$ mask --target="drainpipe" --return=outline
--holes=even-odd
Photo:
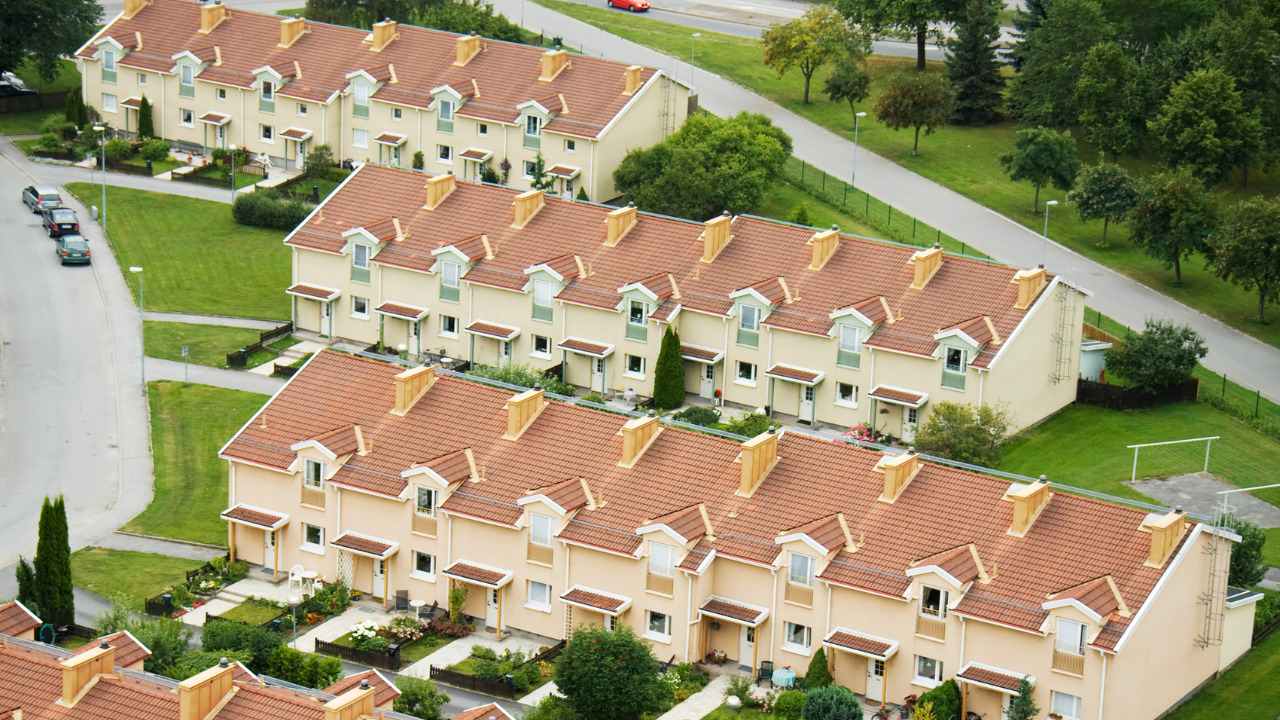
[[[1099,720],[1104,720],[1105,714],[1104,710],[1105,706],[1105,700],[1106,678],[1108,653],[1104,652],[1100,652],[1103,662],[1100,685],[1098,716]]]
[[[876,354],[874,349],[864,344],[863,347],[870,353],[870,367],[869,388],[865,392],[870,393],[875,387],[875,360]],[[876,408],[876,402],[873,398],[870,403],[868,419],[868,424],[875,433]]]
[[[591,196],[595,202],[600,202],[600,189],[597,183],[595,169],[596,143],[596,139],[589,140],[590,151],[589,170],[591,177]]]
[[[981,406],[983,402],[985,383],[986,372],[979,371],[979,378],[980,382],[979,389],[978,405]]]
[[[690,658],[690,653],[691,635],[690,628],[701,621],[694,614],[692,601],[693,599],[693,581],[691,573],[685,572],[688,585],[686,618],[687,617],[685,652],[684,658],[685,662],[689,662]]]
[[[728,388],[727,387],[728,382],[730,362],[729,355],[729,323],[730,319],[727,315],[724,319],[725,326],[724,343],[723,345],[724,349],[724,367],[723,376],[721,380],[721,407],[727,399]]]
[[[771,621],[776,620],[777,614],[778,584],[778,567],[771,567],[771,573],[773,576],[773,584],[772,605],[770,617]],[[769,638],[769,659],[771,663],[774,661],[775,642],[774,641],[774,623],[771,623]],[[756,643],[760,641],[760,634],[757,629],[756,638]]]

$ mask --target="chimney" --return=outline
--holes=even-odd
[[[1013,502],[1012,524],[1007,534],[1016,537],[1024,537],[1040,514],[1047,506],[1053,495],[1050,491],[1050,485],[1043,474],[1035,483],[1020,486],[1006,493],[1006,498]]]
[[[740,486],[737,495],[743,497],[750,497],[781,458],[778,454],[778,443],[780,435],[775,429],[771,428],[766,432],[743,443],[738,460],[741,466]]]
[[[621,429],[618,434],[622,437],[622,455],[618,467],[632,468],[662,430],[657,417],[651,411],[648,416],[629,420]]]
[[[900,496],[907,486],[918,474],[920,470],[919,458],[913,447],[908,452],[900,455],[885,455],[874,468],[884,473],[883,493],[878,499],[884,502],[892,503]]]
[[[1046,272],[1043,265],[1031,270],[1019,270],[1012,281],[1018,285],[1018,294],[1015,308],[1021,310],[1027,309],[1032,304],[1042,288],[1046,285]]]
[[[1150,567],[1161,567],[1173,552],[1187,528],[1186,514],[1179,508],[1143,526],[1151,532],[1149,558],[1145,564]]]
[[[215,0],[215,2],[201,5],[201,29],[198,31],[202,34],[208,34],[224,20],[228,17],[226,6],[221,3],[220,0]]]
[[[125,0],[123,14],[123,19],[131,19],[144,7],[151,4],[151,0]]]
[[[480,37],[474,33],[468,35],[460,36],[456,39],[455,52],[455,61],[453,65],[459,67],[463,67],[480,52]]]
[[[624,72],[625,88],[623,94],[626,96],[632,96],[641,88],[643,67],[634,65],[628,67]]]
[[[534,388],[516,395],[507,401],[506,406],[508,417],[508,427],[504,439],[517,440],[528,428],[549,403],[545,400],[543,391],[539,385]]]
[[[179,705],[179,720],[203,720],[215,714],[230,700],[233,694],[233,668],[229,663],[225,665],[220,663],[179,683],[178,687]]]
[[[515,229],[522,229],[544,207],[544,190],[530,190],[516,196],[513,203],[515,207],[514,221],[511,227]]]
[[[280,31],[280,41],[278,45],[279,48],[289,48],[303,35],[309,32],[305,20],[299,16],[282,20]]]
[[[395,409],[392,411],[394,415],[403,416],[410,410],[420,397],[426,393],[435,382],[434,367],[424,366],[407,370],[394,376],[395,388]]]
[[[324,720],[358,720],[363,717],[372,717],[374,713],[374,690],[366,684],[362,683],[360,687],[348,691],[324,704]]]
[[[922,290],[940,267],[943,259],[941,245],[935,244],[932,248],[914,253],[908,263],[914,266],[914,274],[911,289]]]
[[[424,186],[425,192],[425,204],[423,209],[433,212],[456,188],[456,178],[451,172],[429,178]]]
[[[707,221],[701,237],[704,246],[701,262],[706,263],[711,263],[733,237],[730,233],[732,219],[727,210],[722,215]]]
[[[397,23],[389,18],[386,18],[381,22],[373,24],[372,29],[372,45],[371,50],[374,52],[380,52],[388,46],[392,41],[398,37],[397,28]]]
[[[65,707],[71,707],[96,679],[100,675],[114,673],[115,650],[104,641],[103,645],[85,653],[61,660],[62,674],[62,694],[56,704]]]
[[[568,65],[567,52],[562,49],[546,50],[541,56],[541,70],[540,81],[549,82],[555,79]]]
[[[814,270],[820,270],[833,255],[838,248],[840,238],[838,226],[833,225],[829,230],[815,233],[808,242],[811,247],[812,254],[809,269]]]
[[[625,207],[609,212],[606,218],[606,239],[605,246],[615,248],[637,223],[637,209],[633,203]]]

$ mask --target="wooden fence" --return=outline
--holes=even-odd
[[[1082,329],[1082,337],[1089,340],[1108,342],[1119,345],[1124,345],[1123,340],[1089,323],[1084,323]]]
[[[272,329],[261,332],[259,341],[227,355],[226,360],[228,367],[247,367],[248,359],[253,353],[263,350],[265,345],[277,339],[293,332],[293,324],[290,322]]]
[[[128,174],[149,177],[153,176],[153,171],[149,169],[144,165],[137,165],[121,162],[117,162],[108,160],[106,164],[110,171]]]
[[[350,647],[343,646],[317,639],[315,643],[315,653],[334,656],[350,662],[365,666],[388,670],[394,672],[398,671],[401,665],[400,650],[399,645],[394,645],[381,652],[369,652]]]
[[[207,614],[204,624],[207,627],[212,621],[227,622],[252,627],[257,627],[269,630],[277,630],[276,624],[281,623],[283,628],[285,618],[289,618],[291,622],[287,623],[292,628],[291,617],[291,613],[287,612],[283,613],[263,623],[258,624],[254,624],[217,615]]]
[[[153,598],[149,598],[144,601],[144,609],[146,614],[166,618],[171,618],[175,607],[171,602],[166,603],[163,593]]]
[[[1251,646],[1257,645],[1280,628],[1280,615],[1277,615],[1272,621],[1260,628],[1254,631],[1252,635]]]
[[[30,153],[35,157],[49,159],[64,160],[74,162],[78,162],[81,158],[79,154],[75,152],[52,151],[42,150],[34,150]]]
[[[476,677],[432,665],[429,670],[429,676],[431,680],[489,695],[515,700],[515,687],[503,681],[481,679]]]
[[[67,91],[44,94],[26,94],[0,98],[0,113],[5,113],[56,109],[65,110]]]
[[[1180,385],[1161,388],[1155,393],[1146,393],[1137,389],[1110,385],[1081,378],[1077,382],[1077,393],[1076,402],[1118,410],[1129,410],[1146,409],[1166,405],[1193,401],[1197,399],[1199,380],[1195,377]]]

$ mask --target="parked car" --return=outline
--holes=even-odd
[[[608,6],[625,9],[634,12],[648,10],[650,7],[648,0],[608,0]]]
[[[25,86],[20,83],[16,84],[6,81],[0,81],[0,97],[18,96],[27,95],[34,95],[38,94],[37,90]]]
[[[81,236],[67,234],[57,238],[55,251],[62,265],[70,263],[91,263],[91,254],[87,240]]]
[[[22,195],[23,202],[34,212],[41,212],[45,209],[50,208],[62,207],[63,203],[56,187],[49,185],[34,185],[24,189]]]
[[[46,208],[42,213],[42,224],[48,235],[55,238],[64,235],[79,235],[79,229],[78,218],[71,208],[57,207],[55,208]]]

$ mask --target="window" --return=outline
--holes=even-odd
[[[918,425],[918,408],[907,408],[907,416],[906,423],[911,426],[915,426]]]
[[[550,337],[538,335],[533,335],[531,355],[540,358],[550,358],[551,354],[552,342]]]
[[[452,163],[452,147],[444,145],[437,145],[437,155],[439,160],[443,163]]]
[[[357,128],[353,128],[352,145],[359,148],[368,148],[368,134],[367,130]]]
[[[356,117],[365,118],[369,118],[369,107],[370,89],[367,85],[359,84],[355,84],[353,90],[353,115]]]
[[[261,87],[261,97],[265,100],[274,100],[274,91],[275,87],[272,81],[263,80]]]
[[[116,54],[114,50],[104,49],[102,53],[102,79],[104,82],[115,83],[117,78]]]
[[[180,119],[180,125],[190,127],[194,126],[194,118],[193,111],[189,109],[181,108],[179,109]]]
[[[270,125],[261,125],[261,132],[260,137],[263,142],[272,143],[274,142],[274,127]]]
[[[526,607],[545,612],[551,612],[551,586],[547,584],[530,580],[528,584],[528,595]]]
[[[665,577],[674,577],[676,550],[674,546],[650,542],[649,574]]]
[[[431,517],[435,517],[436,513],[438,494],[436,490],[429,488],[420,486],[416,486],[415,514]]]
[[[324,546],[324,528],[320,526],[303,523],[303,533],[304,533],[302,549],[323,554]]]
[[[352,245],[352,257],[351,280],[364,284],[368,284],[371,279],[370,261],[372,250],[369,246],[357,243]]]
[[[807,654],[811,646],[811,628],[809,627],[790,622],[785,622],[784,649],[788,649],[793,651],[800,650]]]
[[[965,374],[967,367],[967,351],[959,348],[945,348],[945,365],[941,383],[943,387],[960,390],[965,390]]]
[[[647,342],[649,306],[647,302],[636,300],[630,300],[628,308],[626,334],[627,339],[643,342]]]
[[[429,554],[418,551],[414,551],[414,567],[409,576],[417,579],[434,581],[436,569],[436,559],[434,555]]]
[[[624,376],[629,378],[643,380],[645,377],[645,358],[641,356],[631,355],[625,355],[626,362]]]
[[[391,120],[397,122],[401,121],[403,116],[403,112],[401,108],[391,108]]]
[[[737,378],[734,383],[748,385],[753,387],[756,385],[757,369],[755,364],[742,361],[737,361]]]
[[[446,261],[441,261],[440,276],[441,289],[440,294],[440,299],[455,302],[459,302],[460,292],[460,273],[461,267],[458,263]]]
[[[180,65],[179,76],[179,94],[181,97],[194,98],[194,70],[191,65]]]
[[[1051,712],[1061,715],[1066,720],[1080,720],[1082,717],[1082,698],[1055,691],[1051,691]]]
[[[793,552],[790,556],[790,570],[788,579],[790,583],[807,587],[812,587],[815,573],[816,559],[809,556]]]
[[[947,591],[927,586],[922,586],[921,595],[920,614],[943,619],[947,618],[947,607],[948,595]]]
[[[454,119],[454,102],[451,100],[440,99],[439,102],[438,114],[441,119],[451,121]]]
[[[453,338],[458,337],[458,320],[455,316],[440,315],[440,335]]]
[[[531,513],[530,538],[530,543],[533,544],[548,547],[552,545],[552,539],[554,532],[554,522],[551,517],[533,513]]]
[[[227,93],[225,88],[218,88],[216,92],[216,99],[219,101],[225,101],[227,98]]]
[[[575,140],[571,139],[565,139],[565,152],[570,153],[575,152],[576,146]]]
[[[356,296],[351,296],[351,317],[359,319],[368,319],[369,302],[367,298]]]
[[[298,116],[302,117],[306,117],[308,113],[308,108],[307,104],[303,103],[298,103],[296,112]]]
[[[536,136],[540,135],[541,123],[541,119],[536,116],[530,115],[526,117],[525,135]]]
[[[455,105],[453,100],[441,98],[437,100],[437,131],[444,133],[452,133],[454,130],[454,115]]]
[[[137,86],[147,86],[147,75],[144,73],[137,73]]]
[[[104,93],[102,97],[102,108],[104,112],[117,112],[116,101],[116,96],[113,94],[108,94]]]
[[[304,486],[319,489],[323,488],[323,484],[326,468],[325,463],[309,458],[305,460],[304,473]]]
[[[860,368],[861,340],[862,329],[843,325],[839,329],[839,345],[837,359],[837,364],[845,367]]]
[[[1081,656],[1085,655],[1085,648],[1087,640],[1087,626],[1082,623],[1060,618],[1058,622],[1055,644],[1055,649],[1060,652]]]
[[[483,123],[479,123],[477,127],[477,135],[482,137],[487,136],[487,124]]]
[[[858,404],[858,386],[848,383],[837,383],[837,390],[836,405],[842,405],[849,406],[856,409]]]
[[[670,616],[663,613],[647,611],[647,630],[645,634],[645,638],[669,643],[671,639],[671,620]]]
[[[946,353],[946,370],[949,372],[960,373],[965,371],[966,367],[966,353],[963,349],[953,348],[947,348]]]
[[[754,348],[759,346],[760,308],[748,305],[741,305],[739,312],[739,326],[737,334],[737,344]]]
[[[525,160],[527,161],[523,161],[523,177],[527,179],[532,178],[535,168],[535,163],[532,161]]]
[[[532,315],[533,319],[546,322],[552,322],[554,312],[552,302],[554,291],[554,283],[543,280],[533,280],[533,306]]]
[[[943,665],[941,661],[926,657],[917,655],[915,658],[915,680],[930,687],[933,687],[942,682]]]

